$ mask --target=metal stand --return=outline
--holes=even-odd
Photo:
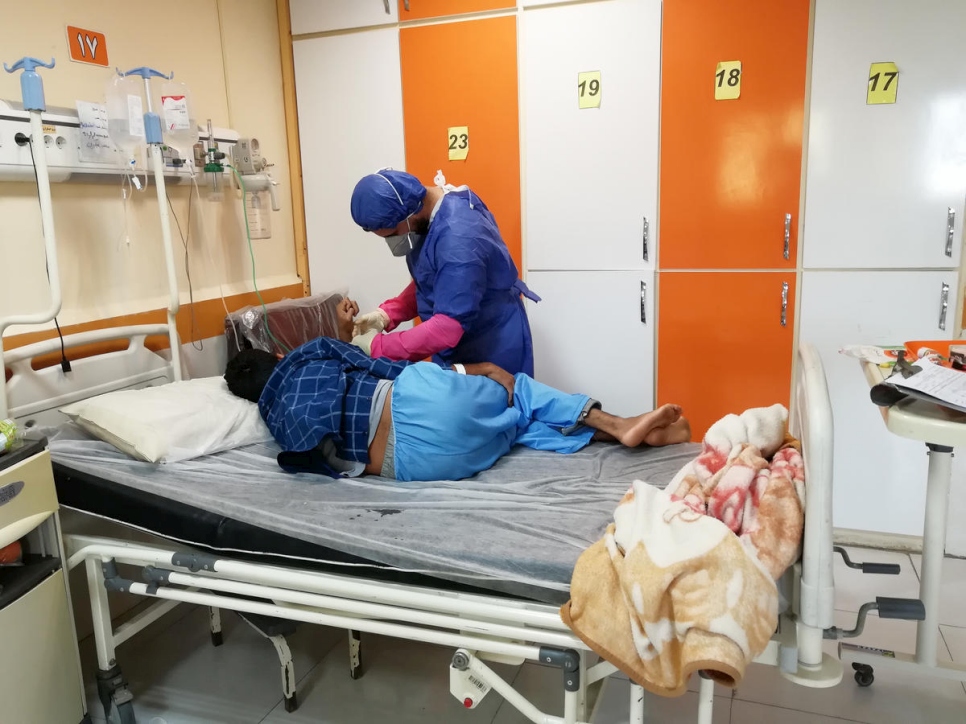
[[[349,669],[350,677],[354,680],[361,678],[363,673],[362,664],[362,640],[360,631],[349,630],[348,634],[349,642]]]
[[[840,656],[843,662],[852,662],[856,680],[860,686],[870,686],[874,679],[874,666],[898,669],[910,673],[922,672],[924,666],[932,676],[966,682],[966,666],[949,663],[937,664],[937,644],[939,632],[939,603],[942,565],[944,556],[949,491],[952,477],[952,446],[927,443],[929,459],[927,482],[927,494],[923,541],[920,597],[925,615],[917,624],[916,656],[905,653],[840,643]]]
[[[948,502],[952,473],[952,458],[953,448],[939,445],[927,444],[929,460],[927,482],[927,494],[923,540],[920,598],[925,608],[925,619],[917,624],[916,662],[931,667],[936,667],[939,603],[942,566],[945,550]]]
[[[110,567],[108,573],[117,576],[113,561],[101,564],[98,560],[91,558],[86,560],[86,566],[98,663],[97,682],[98,695],[104,709],[106,719],[111,720],[112,709],[116,709],[122,724],[134,724],[133,697],[117,663],[115,649],[115,638],[111,618],[104,571],[101,566]]]

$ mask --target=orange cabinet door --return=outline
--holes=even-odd
[[[723,3],[718,0],[666,0],[663,13],[660,178],[661,269],[782,269],[796,266],[809,12],[809,0],[744,0],[739,3]],[[741,61],[739,96],[736,100],[715,100],[718,62]],[[786,214],[791,214],[787,259],[784,238]]]
[[[516,7],[516,0],[398,0],[399,17],[401,21],[448,16],[489,10],[493,10]],[[454,56],[450,60],[455,62],[459,58]]]
[[[517,265],[521,269],[520,147],[519,138],[516,25],[515,16],[406,28],[400,30],[405,152],[407,171],[417,176],[427,185],[431,185],[438,169],[442,170],[448,182],[458,186],[465,184],[484,201],[497,220],[501,233]],[[459,147],[465,144],[466,160],[450,160],[450,145]],[[467,133],[451,140],[450,128],[467,127]]]
[[[794,272],[660,272],[658,284],[657,402],[681,404],[692,425],[692,438],[699,442],[710,425],[728,413],[742,413],[747,408],[789,403],[793,354],[794,306],[796,277]]]

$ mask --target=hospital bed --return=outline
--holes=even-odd
[[[435,644],[452,650],[451,692],[469,709],[494,690],[533,723],[591,723],[602,686],[616,668],[595,655],[561,622],[557,609],[567,598],[572,567],[582,551],[600,537],[623,493],[634,478],[664,486],[697,449],[686,445],[640,452],[599,445],[569,457],[519,449],[473,481],[399,484],[374,478],[333,481],[317,476],[284,474],[276,465],[274,444],[255,445],[163,467],[135,461],[66,422],[58,407],[106,391],[167,383],[172,377],[169,362],[146,347],[148,337],[169,334],[165,324],[88,332],[64,339],[67,347],[120,340],[124,348],[76,360],[69,380],[57,366],[34,370],[31,361],[60,347],[56,339],[7,352],[4,363],[14,372],[7,389],[13,417],[48,435],[61,505],[160,536],[164,545],[78,535],[65,536],[69,568],[86,567],[99,671],[98,688],[102,703],[125,723],[135,721],[132,700],[114,649],[181,602],[210,607],[215,633],[220,609],[346,629],[350,638],[350,675],[360,674],[361,634],[370,633]],[[811,345],[799,349],[791,428],[802,441],[806,471],[806,520],[802,557],[780,583],[787,606],[774,637],[757,661],[778,666],[785,677],[807,687],[828,687],[841,681],[841,663],[822,650],[823,632],[833,625],[832,532],[832,419],[822,362]],[[554,714],[540,711],[487,664],[537,662],[560,669],[560,706]],[[107,592],[121,591],[154,600],[154,604],[114,629]],[[713,681],[701,679],[698,721],[711,724]],[[630,722],[645,722],[644,689],[629,685]],[[295,692],[290,658],[281,650],[285,696],[294,708]]]

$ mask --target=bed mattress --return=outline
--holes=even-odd
[[[616,445],[595,444],[571,456],[518,448],[492,468],[469,480],[404,483],[376,477],[332,479],[317,475],[284,473],[275,462],[279,449],[274,443],[255,445],[180,463],[158,465],[136,461],[70,423],[48,435],[60,502],[67,507],[105,517],[176,540],[248,557],[264,555],[321,562],[370,575],[377,566],[383,579],[387,572],[449,582],[458,586],[556,604],[566,602],[572,570],[580,553],[601,537],[629,483],[637,479],[663,487],[700,449],[694,444],[631,451]]]

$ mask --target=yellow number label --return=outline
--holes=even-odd
[[[896,103],[898,84],[898,69],[895,63],[889,62],[871,64],[867,92],[867,104],[892,104]]]
[[[722,61],[717,63],[715,76],[714,95],[715,100],[731,100],[738,99],[740,95],[741,83],[742,65],[741,61]]]
[[[466,160],[468,153],[468,127],[463,126],[461,127],[450,127],[448,130],[448,148],[449,160],[453,161]]]
[[[601,101],[601,71],[578,72],[578,105],[580,109],[595,108],[599,108]]]

